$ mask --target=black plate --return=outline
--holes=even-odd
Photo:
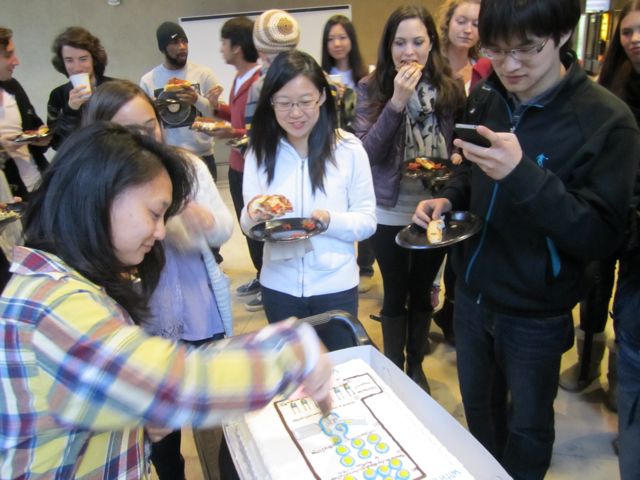
[[[18,143],[25,143],[50,137],[54,132],[50,131],[45,134],[28,134],[24,133],[19,135],[13,139],[13,142]]]
[[[269,242],[293,242],[309,238],[325,231],[328,227],[318,220],[309,218],[293,217],[295,218],[284,218],[266,221],[255,225],[250,231],[251,235],[255,240]]]
[[[412,178],[425,179],[434,182],[445,182],[451,175],[451,163],[449,159],[431,158],[426,157],[427,160],[442,164],[445,168],[429,170],[422,168],[415,170],[408,169],[408,165],[415,161],[407,162],[402,166],[402,171],[403,175]]]
[[[243,136],[238,138],[234,138],[227,141],[227,145],[231,146],[233,148],[243,148],[247,147],[249,142],[249,138],[247,134]]]
[[[445,247],[462,241],[476,234],[482,227],[483,222],[478,216],[469,212],[461,211],[444,213],[445,226],[442,242],[432,244],[427,240],[426,231],[425,229],[415,224],[411,224],[400,231],[396,236],[395,240],[398,245],[404,248],[413,249],[428,249]]]

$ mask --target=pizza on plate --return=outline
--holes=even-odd
[[[196,116],[191,126],[192,129],[203,132],[211,133],[217,130],[229,129],[233,127],[230,122],[222,120],[216,120],[213,118]]]
[[[259,196],[251,202],[251,206],[254,211],[270,215],[274,217],[278,217],[283,215],[288,212],[292,212],[293,208],[291,202],[283,195],[275,194],[273,195],[261,195]]]
[[[175,92],[183,90],[192,86],[191,82],[175,77],[171,77],[168,81],[164,87],[164,92]]]

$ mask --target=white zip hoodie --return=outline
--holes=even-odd
[[[271,184],[267,184],[267,174],[264,168],[258,169],[256,158],[252,149],[247,153],[243,183],[244,206],[241,217],[241,228],[246,234],[256,223],[249,218],[245,207],[257,194],[283,194],[292,202],[293,211],[284,217],[309,217],[315,209],[327,210],[330,214],[330,224],[325,232],[309,239],[313,249],[301,255],[281,260],[272,260],[286,256],[277,251],[295,248],[291,243],[266,243],[260,281],[264,287],[298,297],[307,297],[340,292],[355,287],[359,281],[354,242],[368,239],[376,230],[375,206],[376,202],[368,157],[360,141],[352,134],[339,130],[335,154],[335,165],[327,161],[323,192],[318,188],[313,196],[306,157],[302,159],[296,151],[284,138],[279,141],[274,178]]]

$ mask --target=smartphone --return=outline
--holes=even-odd
[[[467,142],[472,143],[479,146],[486,147],[490,147],[491,145],[490,141],[485,137],[479,134],[476,129],[478,125],[466,124],[455,124],[454,131],[455,137]]]

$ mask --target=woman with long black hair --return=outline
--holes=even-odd
[[[376,70],[360,81],[357,91],[358,99],[356,109],[355,132],[362,140],[370,159],[377,202],[377,229],[372,238],[375,255],[383,277],[384,297],[381,316],[385,354],[401,369],[405,369],[405,348],[407,374],[428,392],[429,386],[422,368],[433,309],[430,300],[430,288],[444,256],[438,251],[411,251],[396,246],[395,235],[410,222],[416,205],[430,194],[421,181],[402,174],[404,163],[420,156],[435,158],[450,158],[454,120],[464,104],[462,85],[453,78],[449,65],[440,51],[440,41],[433,17],[424,7],[406,6],[394,11],[387,21],[379,47]]]
[[[312,217],[327,226],[326,232],[295,244],[269,243],[265,245],[263,266],[260,276],[263,303],[269,323],[293,316],[304,317],[340,308],[357,317],[358,296],[357,292],[358,278],[354,242],[368,238],[375,228],[375,200],[367,157],[360,141],[353,135],[336,128],[335,106],[327,80],[322,70],[312,57],[302,51],[279,53],[266,76],[254,117],[249,153],[246,159],[243,189],[245,204],[241,217],[241,228],[248,234],[254,225],[269,218],[256,208],[256,198],[265,194],[283,194],[293,205],[292,217]]]

